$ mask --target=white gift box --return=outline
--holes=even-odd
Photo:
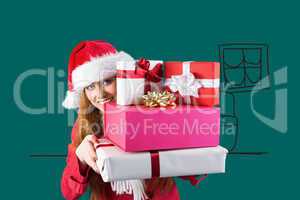
[[[168,177],[185,176],[218,173],[225,173],[225,162],[228,151],[224,148],[220,146],[216,147],[200,148],[196,148],[176,150],[158,151],[159,158],[155,160],[157,161],[159,166],[159,177]],[[154,166],[153,153],[147,152],[141,152],[135,153],[125,152],[105,139],[102,139],[97,147],[96,151],[98,159],[97,164],[104,182],[108,182],[115,181],[133,179],[146,179],[154,177],[153,172],[153,167],[158,168]]]
[[[117,85],[117,104],[120,105],[125,105],[140,104],[142,99],[143,94],[144,96],[145,83],[145,79],[142,75],[141,73],[133,74],[133,73],[136,69],[136,61],[120,61],[116,63],[117,71],[119,75],[121,71],[123,74],[127,74],[126,71],[128,72],[128,75],[122,76],[117,75],[116,83]],[[151,70],[159,63],[163,64],[163,61],[157,60],[149,60],[150,63],[149,70]],[[161,87],[161,82],[157,83],[151,83],[151,91],[158,91]]]

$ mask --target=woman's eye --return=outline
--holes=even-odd
[[[106,86],[111,84],[114,80],[114,78],[112,79],[108,79],[103,81],[103,85],[107,85]]]
[[[93,83],[89,85],[89,87],[88,85],[86,89],[89,90],[93,90],[95,88],[95,84]]]

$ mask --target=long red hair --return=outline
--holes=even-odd
[[[78,115],[78,129],[80,129],[76,131],[77,134],[73,143],[76,147],[80,144],[85,137],[90,134],[96,134],[101,137],[103,134],[103,129],[102,118],[103,116],[100,110],[92,106],[91,102],[87,98],[83,90],[80,97],[80,103]],[[108,193],[107,191],[111,190],[110,183],[106,183],[102,180],[101,176],[92,170],[91,169],[89,177],[89,184],[91,191],[90,200],[109,200]],[[174,184],[174,180],[171,178],[158,178],[154,179],[150,179],[145,181],[145,190],[150,198],[158,187],[161,192],[170,192]]]

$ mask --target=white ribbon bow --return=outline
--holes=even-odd
[[[200,81],[196,79],[192,73],[190,71],[190,62],[183,62],[183,72],[181,75],[177,75],[171,76],[171,78],[167,80],[166,79],[165,85],[167,85],[173,93],[174,92],[179,92],[179,94],[185,98],[188,104],[190,104],[190,96],[199,97],[198,90],[199,88],[203,87],[203,86]]]

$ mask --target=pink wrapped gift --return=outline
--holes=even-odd
[[[191,148],[200,147],[211,147],[219,145],[220,117],[220,112],[219,108],[213,107],[202,107],[186,105],[177,106],[176,108],[165,108],[163,109],[159,107],[151,108],[140,105],[130,106],[124,106],[118,105],[114,102],[111,102],[104,104],[104,136],[125,151],[132,152],[154,150]]]

